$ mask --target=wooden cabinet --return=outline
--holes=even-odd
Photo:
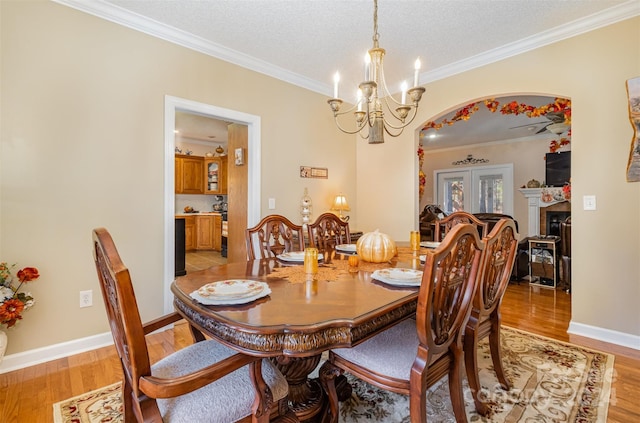
[[[221,215],[199,215],[195,217],[196,249],[199,250],[213,250],[220,251],[222,246],[221,239],[221,228],[222,224]]]
[[[549,236],[545,237],[532,237],[528,239],[529,247],[529,271],[530,285],[534,285],[549,288],[555,289],[557,285],[558,266],[557,265],[559,254],[560,237]]]
[[[195,250],[197,245],[196,241],[197,237],[196,232],[196,216],[188,216],[183,219],[185,219],[185,250],[189,251],[191,250]]]
[[[216,251],[221,251],[222,247],[222,215],[214,215],[214,220],[212,236],[213,238],[213,249]]]
[[[200,157],[183,155],[175,155],[175,192],[178,194],[204,194],[204,158]]]
[[[227,162],[228,164],[227,156],[222,157],[204,158],[204,171],[203,175],[204,179],[204,194],[227,194]]]

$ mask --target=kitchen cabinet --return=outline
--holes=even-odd
[[[197,239],[196,232],[196,216],[184,216],[185,224],[185,250],[188,251],[195,250],[197,246],[196,239]]]
[[[227,194],[227,162],[228,164],[227,156],[220,157],[206,158],[204,160],[204,194]]]
[[[183,155],[175,155],[175,193],[180,194],[204,194],[204,158],[202,157]]]
[[[213,249],[216,251],[221,251],[222,247],[222,215],[214,215],[213,235]]]
[[[195,217],[196,225],[196,250],[212,250],[221,251],[221,230],[222,222],[221,215],[217,214],[213,214],[209,215],[199,215]]]

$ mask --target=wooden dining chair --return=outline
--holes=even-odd
[[[124,421],[153,422],[189,421],[200,422],[234,422],[239,421],[268,422],[271,416],[281,422],[294,422],[298,419],[287,408],[288,384],[282,375],[269,360],[238,353],[214,340],[202,340],[180,350],[151,365],[145,336],[182,318],[175,312],[142,325],[129,272],[122,262],[110,234],[103,228],[93,230],[94,259],[114,342],[123,370],[122,398],[124,406]]]
[[[249,260],[274,257],[285,252],[298,251],[304,251],[304,236],[303,227],[295,224],[285,217],[280,215],[268,215],[261,220],[256,226],[246,229],[246,239],[247,255]]]
[[[466,422],[462,383],[464,370],[463,365],[462,332],[469,314],[475,290],[483,245],[474,226],[460,223],[451,230],[438,248],[428,251],[419,292],[415,319],[407,319],[352,348],[335,349],[330,351],[328,361],[320,368],[320,379],[328,394],[330,405],[328,422],[338,422],[338,393],[335,382],[344,370],[371,384],[390,391],[410,396],[410,410],[411,422],[426,422],[426,390],[445,375],[449,377],[449,390],[455,416],[457,422]]]
[[[486,416],[490,409],[490,403],[480,400],[480,386],[478,368],[478,342],[488,336],[491,355],[494,370],[500,383],[505,390],[509,390],[512,386],[507,378],[502,364],[500,332],[501,319],[500,312],[500,305],[509,282],[515,260],[517,245],[517,233],[514,220],[506,218],[499,220],[490,233],[483,240],[485,247],[482,255],[478,286],[471,310],[470,316],[465,328],[463,345],[467,377],[476,408],[479,414]]]
[[[307,225],[308,232],[311,246],[317,248],[322,252],[328,249],[327,243],[332,242],[334,249],[336,245],[351,243],[351,239],[349,227],[349,223],[344,221],[334,214],[329,212],[321,214],[313,223]]]
[[[488,234],[488,222],[485,222],[477,218],[472,214],[464,211],[457,211],[435,222],[434,241],[442,241],[443,237],[456,225],[460,223],[465,223],[474,225],[477,229],[478,233],[481,238]]]

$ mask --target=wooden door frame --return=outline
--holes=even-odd
[[[173,311],[173,296],[170,290],[170,286],[174,279],[175,257],[175,181],[174,177],[175,133],[174,135],[176,110],[198,114],[212,118],[245,125],[248,127],[248,140],[247,163],[248,178],[247,195],[247,227],[254,226],[260,219],[260,200],[261,142],[260,138],[261,128],[261,120],[259,116],[254,115],[167,95],[165,95],[164,145],[165,149],[164,198],[164,312],[169,313]]]

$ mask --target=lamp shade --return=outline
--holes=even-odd
[[[350,208],[348,204],[345,196],[341,194],[335,196],[332,208],[332,210],[339,211],[350,211]]]

